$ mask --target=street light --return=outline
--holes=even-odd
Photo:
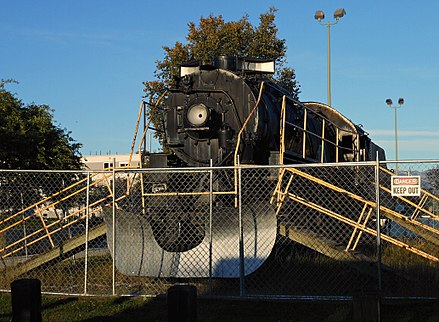
[[[387,104],[389,108],[393,108],[394,110],[394,115],[395,135],[395,155],[396,167],[395,165],[396,174],[398,174],[398,142],[397,123],[397,109],[401,107],[404,103],[404,99],[403,98],[399,98],[398,101],[398,105],[393,105],[393,103],[392,99],[388,98],[387,100],[386,98],[386,104]]]
[[[338,8],[340,9],[335,10],[334,15],[335,21],[330,22],[330,21],[325,22],[321,20],[325,19],[325,15],[323,11],[321,10],[316,11],[314,18],[318,21],[320,25],[328,27],[327,28],[327,81],[328,101],[328,105],[331,106],[331,78],[330,55],[330,29],[331,25],[337,24],[340,19],[347,14],[344,8]]]

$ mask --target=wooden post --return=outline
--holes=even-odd
[[[42,322],[41,309],[41,284],[40,280],[36,279],[19,279],[12,282],[11,285],[12,317],[12,322]]]
[[[375,291],[376,292],[370,291],[372,292],[361,292],[353,296],[353,322],[380,322],[380,315],[381,303],[379,294]]]
[[[167,294],[168,316],[168,322],[196,322],[197,318],[197,290],[195,286],[191,285],[174,285],[169,288]]]

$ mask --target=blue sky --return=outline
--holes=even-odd
[[[256,1],[252,0],[236,1],[112,1],[106,0],[18,1],[2,1],[0,25],[0,79],[14,78],[20,83],[7,87],[26,103],[48,104],[53,108],[56,121],[71,132],[71,137],[83,144],[82,155],[129,152],[140,102],[142,98],[142,81],[153,79],[155,61],[163,58],[162,46],[173,46],[176,41],[184,42],[188,23],[211,14],[222,14],[225,20],[237,20],[247,13],[253,25],[258,23],[258,16],[272,6],[278,9],[276,22],[279,29],[279,37],[286,39],[288,64],[295,69],[302,90],[301,101],[327,101],[326,28],[319,25],[313,18],[315,10],[322,9],[330,20],[335,9],[343,7],[347,13],[336,26],[331,27],[332,106],[356,123],[361,123],[372,139],[386,149],[387,159],[394,160],[394,112],[385,103],[386,98],[392,98],[395,103],[402,96],[406,102],[398,112],[399,159],[439,159],[439,44],[437,40],[439,1],[431,0],[420,1],[398,0],[375,1],[337,0]]]

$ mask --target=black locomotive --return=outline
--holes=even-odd
[[[180,76],[175,78],[175,84],[164,103],[166,112],[165,128],[168,145],[185,164],[192,166],[208,166],[212,158],[214,165],[231,165],[239,133],[250,114],[247,126],[242,133],[242,143],[239,147],[240,162],[246,164],[275,164],[281,147],[280,136],[280,118],[284,96],[286,116],[284,136],[285,150],[284,163],[320,162],[361,161],[375,159],[376,151],[380,151],[380,158],[384,159],[384,151],[371,142],[363,130],[329,106],[319,103],[302,103],[294,99],[289,92],[266,77],[274,72],[274,61],[253,59],[240,59],[233,57],[218,57],[209,64],[198,62],[185,64],[180,67]],[[251,114],[260,94],[260,98],[256,111]]]
[[[123,274],[162,277],[201,277],[234,278],[254,272],[265,262],[275,246],[279,221],[274,205],[269,203],[278,179],[274,170],[270,167],[243,174],[240,187],[241,201],[237,208],[237,188],[236,168],[230,166],[237,163],[261,165],[287,163],[361,161],[375,159],[378,152],[379,158],[384,159],[384,151],[373,143],[364,131],[330,106],[314,102],[299,102],[286,90],[271,80],[269,75],[274,73],[274,61],[220,57],[208,64],[200,62],[183,64],[164,101],[166,142],[173,153],[172,158],[165,154],[150,155],[150,168],[166,167],[168,163],[191,167],[192,169],[152,170],[142,174],[142,209],[118,209],[116,230],[118,254],[130,254],[129,258],[116,255],[116,266]],[[306,218],[306,212],[302,210],[285,214],[290,221],[296,214]],[[108,213],[106,220],[109,227],[108,231],[112,231],[112,214]],[[209,173],[204,168],[212,163],[218,169]],[[241,233],[246,244],[239,248]],[[108,244],[112,243],[112,235],[108,234]],[[252,188],[259,186],[257,196]],[[310,194],[320,194],[314,190]]]

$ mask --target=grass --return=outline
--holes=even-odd
[[[360,275],[342,263],[295,245],[293,249],[286,248],[273,255],[257,272],[246,278],[247,286],[250,292],[268,294],[318,294],[339,295],[352,294],[353,289],[361,289],[375,281]],[[353,321],[353,305],[351,301],[295,302],[290,301],[222,300],[209,300],[201,298],[198,301],[198,321]],[[42,314],[44,321],[144,321],[167,321],[167,303],[164,297],[155,298],[135,297],[81,297],[43,296]],[[386,293],[411,296],[438,296],[437,287],[439,279],[438,266],[396,247],[383,247],[383,262],[411,276],[410,280],[383,277]],[[45,291],[81,293],[83,289],[84,267],[83,257],[41,267],[24,277],[39,278],[44,286]],[[439,300],[434,301],[384,301],[382,307],[381,321],[439,321]],[[102,257],[91,257],[89,261],[89,277],[88,292],[92,294],[111,294],[111,257],[107,255]],[[123,276],[117,273],[118,294],[134,294],[133,289],[139,288],[138,294],[164,293],[172,283],[171,279],[156,281],[152,279]],[[238,295],[239,286],[235,280],[225,282],[214,280],[215,294]],[[0,321],[10,321],[12,315],[10,294],[0,294]],[[8,281],[0,281],[4,288],[10,287]],[[203,294],[202,282],[198,287],[199,294]],[[285,241],[286,247],[291,244]]]
[[[200,298],[197,302],[197,309],[198,321],[335,321],[353,321],[353,306],[351,301],[341,301],[333,302],[329,301],[319,302],[240,300],[217,300]],[[154,322],[167,321],[167,304],[165,298],[148,298],[108,297],[104,298],[43,296],[42,302],[42,313],[43,321],[86,321],[90,322],[103,321],[150,321]],[[434,301],[383,301],[381,312],[381,321],[399,321],[403,322],[416,321],[430,322],[439,321],[439,300]],[[0,294],[0,321],[10,321],[12,317],[11,302],[10,294]]]

